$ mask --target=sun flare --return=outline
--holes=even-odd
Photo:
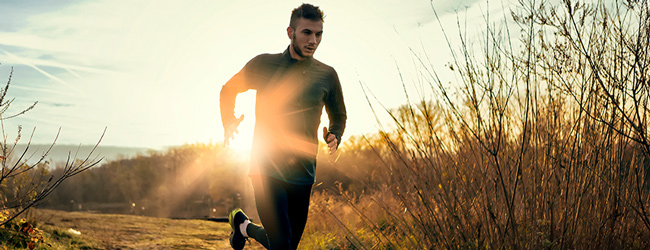
[[[256,91],[248,91],[238,95],[236,100],[235,111],[236,116],[244,115],[244,120],[242,121],[237,129],[238,131],[230,141],[229,146],[235,152],[247,158],[249,157],[252,148],[255,119],[255,97]]]
[[[231,140],[229,147],[230,147],[232,153],[234,153],[235,158],[242,160],[250,159],[252,144],[252,132],[249,134],[242,134],[240,128],[240,135],[236,135],[234,140]]]

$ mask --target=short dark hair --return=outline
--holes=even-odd
[[[299,18],[303,18],[308,19],[314,21],[324,21],[323,19],[324,15],[322,11],[320,10],[318,6],[313,6],[315,5],[303,3],[302,5],[296,8],[292,11],[290,22],[290,27],[294,29],[295,29],[296,22]]]

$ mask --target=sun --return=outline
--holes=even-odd
[[[250,157],[252,147],[253,135],[253,128],[248,128],[242,123],[239,129],[240,133],[235,135],[235,138],[231,140],[229,146],[232,151],[236,154],[238,158],[246,158]]]
[[[235,109],[235,114],[238,118],[242,113],[244,116],[244,120],[240,124],[238,128],[239,133],[235,134],[233,139],[231,139],[229,146],[233,151],[245,157],[249,157],[252,148],[255,119],[255,97],[256,91],[248,91],[237,95]]]

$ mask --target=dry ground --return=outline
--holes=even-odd
[[[230,230],[229,224],[202,220],[181,220],[127,215],[99,214],[76,212],[67,212],[51,210],[36,210],[33,216],[41,223],[38,227],[42,229],[48,237],[59,242],[65,241],[63,248],[92,249],[230,249],[228,241]],[[245,249],[264,249],[257,242],[252,241]],[[79,231],[81,235],[76,235],[68,230],[73,229]]]

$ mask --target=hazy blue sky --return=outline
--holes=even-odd
[[[8,96],[17,98],[4,116],[10,115],[38,100],[36,108],[21,117],[4,121],[4,131],[12,138],[18,125],[22,125],[24,139],[36,127],[34,141],[40,143],[52,142],[58,128],[62,129],[59,144],[93,144],[108,127],[103,145],[133,146],[153,148],[199,142],[219,142],[224,139],[219,113],[218,96],[221,86],[249,60],[257,54],[282,52],[290,42],[286,34],[290,11],[304,1],[239,1],[223,0],[161,1],[125,0],[96,1],[72,0],[9,1],[3,0],[0,5],[0,80],[5,83],[13,66],[14,73]],[[364,97],[359,82],[364,82],[384,105],[392,108],[405,102],[397,66],[402,70],[408,86],[418,79],[409,45],[417,53],[428,53],[433,66],[443,68],[449,61],[449,49],[443,39],[430,2],[425,0],[361,1],[311,1],[326,13],[323,40],[314,57],[336,68],[341,79],[349,115],[346,136],[377,131],[377,126]],[[455,32],[457,17],[469,22],[479,22],[486,7],[484,2],[448,0],[433,1],[445,28]],[[247,115],[234,145],[245,148],[252,139],[254,93],[250,92],[238,97],[236,113]]]

